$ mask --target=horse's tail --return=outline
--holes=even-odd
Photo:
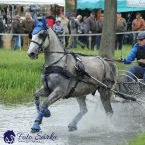
[[[117,82],[118,72],[118,70],[116,64],[110,63],[109,62],[109,67],[110,65],[112,76],[113,74],[114,83],[112,87],[112,89],[114,89],[115,90]],[[115,93],[112,93],[112,98],[114,94]]]

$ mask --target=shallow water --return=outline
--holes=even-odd
[[[112,145],[123,144],[124,140],[129,141],[135,138],[136,133],[145,130],[145,113],[144,115],[145,110],[135,103],[132,104],[128,103],[112,103],[112,108],[113,106],[114,113],[111,119],[107,118],[105,114],[102,106],[99,99],[95,99],[91,96],[88,96],[88,98],[95,103],[87,101],[88,112],[77,125],[78,130],[73,132],[69,132],[67,127],[73,118],[79,111],[79,107],[75,99],[61,100],[57,102],[50,106],[51,116],[50,118],[44,118],[41,125],[42,133],[39,137],[39,141],[42,136],[47,135],[51,135],[54,131],[54,136],[57,136],[57,138],[54,142],[50,139],[44,140],[43,138],[41,141],[42,144],[57,145]],[[6,145],[3,139],[3,134],[8,130],[13,130],[16,135],[14,145],[18,145],[25,144],[30,145],[41,144],[36,142],[36,138],[37,134],[30,134],[31,127],[37,115],[33,102],[28,104],[11,107],[0,105],[0,145]],[[27,140],[27,144],[25,137],[19,136],[17,135],[21,132],[25,136],[30,136],[34,139],[34,143],[32,140]]]

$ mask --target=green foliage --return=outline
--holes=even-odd
[[[70,12],[74,11],[75,7],[69,3],[69,0],[65,0],[66,4],[66,11],[72,11]]]
[[[145,133],[140,133],[142,134],[138,133],[137,136],[137,138],[129,142],[125,141],[126,142],[122,144],[124,145],[145,145]]]
[[[34,61],[30,60],[26,53],[26,51],[17,51],[15,52],[11,50],[5,50],[1,49],[0,52],[0,96],[1,100],[8,102],[12,102],[24,100],[33,99],[33,94],[36,89],[40,88],[41,84],[40,73],[41,75],[41,70],[43,63],[43,55],[40,56],[40,59]]]

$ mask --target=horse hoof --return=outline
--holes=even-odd
[[[40,131],[41,130],[31,129],[31,133],[36,133]]]
[[[36,133],[40,131],[41,129],[39,125],[40,124],[34,124],[31,129],[31,133]]]
[[[45,109],[44,113],[44,117],[50,117],[51,115],[50,111],[47,109]]]
[[[68,127],[69,129],[69,131],[73,131],[77,130],[77,127],[75,123],[70,123]]]

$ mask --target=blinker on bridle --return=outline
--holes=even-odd
[[[30,41],[38,45],[38,53],[44,52],[43,51],[43,47],[42,47],[44,43],[46,38],[48,37],[49,39],[49,35],[47,29],[49,28],[46,29],[42,28],[43,31],[44,29],[43,33],[40,33],[39,35],[43,34],[42,35],[42,39],[43,37],[42,43],[40,44],[37,42],[32,40]],[[33,32],[29,33],[29,38],[32,39],[32,33]],[[38,37],[39,37],[39,36],[38,35]]]

